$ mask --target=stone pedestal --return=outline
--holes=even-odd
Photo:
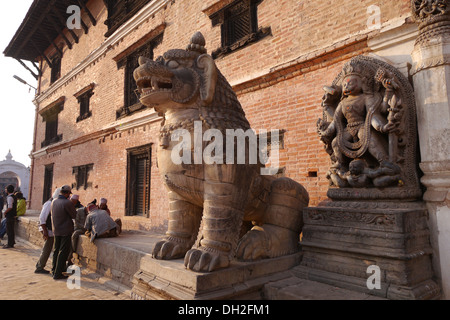
[[[155,300],[159,299],[188,300],[212,300],[235,299],[261,299],[263,287],[266,283],[283,279],[292,275],[284,272],[298,265],[301,259],[301,253],[294,254],[273,259],[263,260],[256,262],[233,262],[229,268],[208,273],[194,272],[185,268],[182,260],[157,260],[148,255],[141,260],[140,270],[134,276],[132,294],[133,299],[142,299]]]
[[[303,254],[302,264],[292,270],[297,277],[333,285],[343,288],[391,299],[439,299],[440,289],[432,279],[431,252],[427,222],[427,211],[423,202],[414,202],[332,201],[323,206],[305,209],[302,246]],[[379,271],[379,288],[374,289],[367,283],[376,284],[377,275],[370,266],[375,266]]]

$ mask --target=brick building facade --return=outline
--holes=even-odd
[[[284,130],[280,161],[281,173],[303,184],[309,193],[312,207],[327,199],[329,158],[319,140],[316,129],[317,119],[322,116],[321,100],[323,93],[322,87],[331,83],[346,61],[360,54],[372,55],[393,65],[409,77],[413,62],[411,56],[418,33],[418,26],[413,20],[410,0],[315,1],[292,0],[205,0],[201,1],[155,0],[112,1],[107,0],[57,1],[36,0],[4,54],[20,60],[34,61],[37,70],[38,92],[35,100],[36,116],[29,197],[32,209],[39,210],[55,188],[64,184],[71,184],[83,203],[102,197],[108,198],[112,216],[123,218],[125,229],[163,230],[167,223],[167,194],[156,165],[156,149],[161,118],[151,109],[142,108],[134,92],[135,86],[132,76],[139,54],[155,58],[172,48],[185,48],[195,31],[201,31],[206,39],[206,48],[237,94],[253,129]],[[77,22],[77,16],[66,12],[71,4],[82,10],[79,28],[69,29],[67,22]],[[437,236],[431,239],[437,251]]]

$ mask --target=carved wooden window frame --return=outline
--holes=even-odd
[[[118,119],[132,114],[146,108],[145,106],[140,103],[137,91],[137,86],[133,75],[134,71],[139,65],[138,60],[140,56],[143,56],[152,59],[154,55],[153,52],[156,47],[162,42],[163,34],[161,33],[129,53],[124,57],[117,61],[117,65],[118,69],[125,68],[124,77],[124,106],[116,111],[116,118]]]
[[[252,43],[256,42],[269,35],[271,35],[271,27],[259,28],[258,25],[258,16],[257,7],[263,0],[236,0],[227,5],[209,16],[212,22],[213,27],[220,25],[221,29],[221,47],[213,51],[212,55],[215,59],[226,55],[234,51],[242,48]]]
[[[41,149],[55,143],[62,141],[62,134],[58,134],[58,118],[59,114],[64,108],[65,97],[61,97],[61,98],[52,103],[39,112],[42,117],[45,124],[46,122],[45,129],[45,137],[41,144]]]
[[[72,173],[75,177],[75,183],[72,183],[72,188],[78,190],[82,188],[85,190],[93,185],[92,184],[91,182],[88,182],[90,172],[94,169],[93,168],[94,164],[87,164],[85,165],[77,166],[73,167]]]
[[[74,96],[77,100],[80,106],[80,114],[77,118],[76,121],[77,123],[88,118],[92,116],[92,112],[90,109],[90,99],[94,93],[93,90],[95,85],[92,82],[91,84],[87,86],[74,95]]]
[[[150,214],[151,176],[152,158],[152,144],[148,144],[143,146],[127,149],[127,179],[126,202],[126,216],[141,216],[149,218]],[[137,191],[138,183],[137,178],[138,172],[137,163],[140,159],[146,161],[145,168],[145,178],[143,194],[143,210],[142,214],[137,212]]]
[[[51,70],[50,83],[52,84],[60,78],[61,78],[61,64],[62,58],[61,56],[57,54],[51,60]]]

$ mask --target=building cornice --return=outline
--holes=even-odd
[[[143,114],[136,117],[124,118],[110,124],[107,128],[114,128],[118,132],[120,132],[150,124],[162,120],[163,118],[157,114],[157,112],[153,110],[148,113]]]
[[[147,112],[143,112],[136,115],[115,121],[97,131],[79,137],[68,141],[63,141],[46,147],[31,153],[31,158],[34,159],[69,148],[95,140],[101,139],[107,136],[122,132],[154,123],[162,120],[162,118],[152,109]]]

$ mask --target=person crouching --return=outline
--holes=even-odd
[[[97,238],[102,238],[117,237],[121,232],[122,223],[120,219],[113,220],[105,210],[100,209],[97,205],[91,203],[86,206],[89,214],[86,218],[85,227],[86,231],[85,235],[89,237],[92,243]]]

